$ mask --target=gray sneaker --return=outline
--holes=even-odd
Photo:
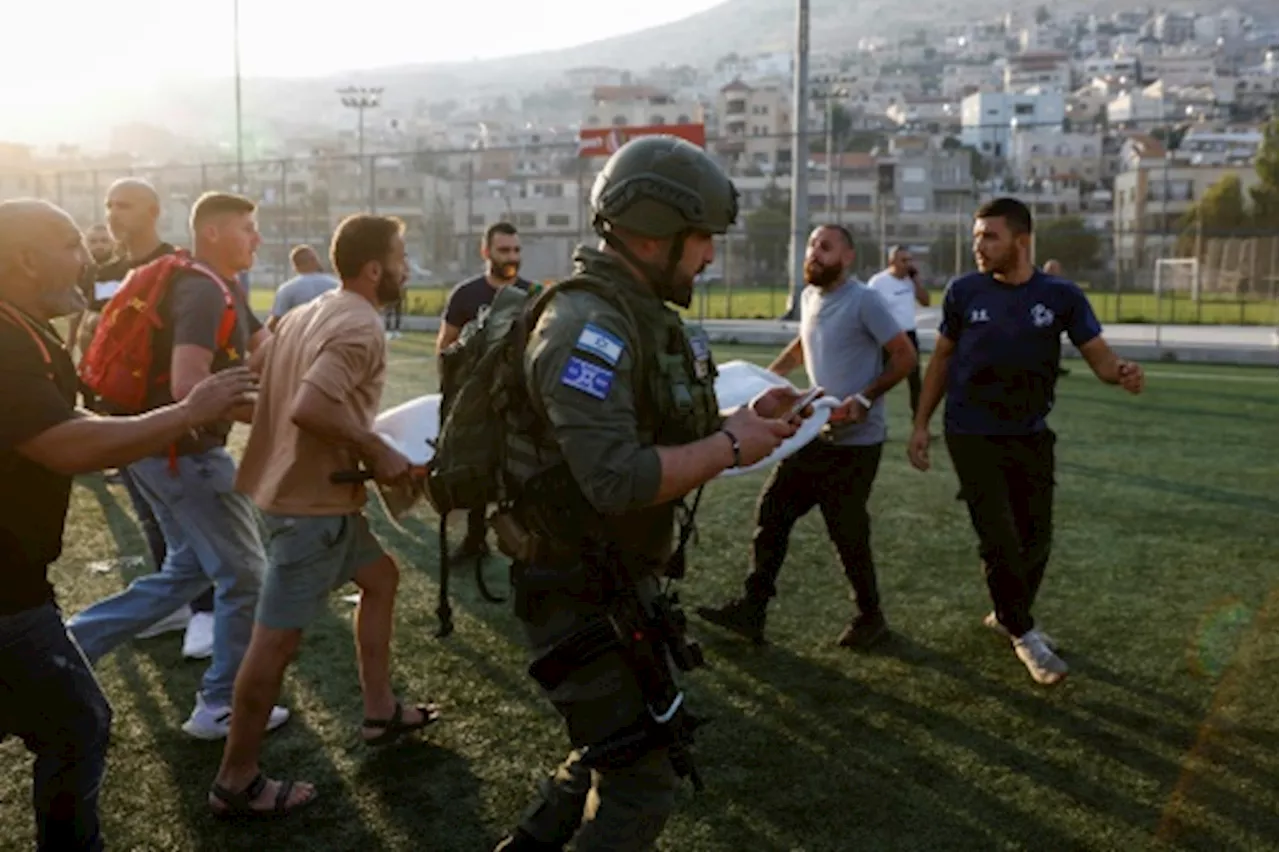
[[[983,620],[984,626],[998,633],[1007,639],[1012,639],[1011,635],[998,620],[994,611],[987,613]],[[1056,652],[1060,646],[1055,639],[1045,632],[1037,628],[1037,630],[1047,646],[1052,650]]]
[[[1043,635],[1033,628],[1021,637],[1012,640],[1013,647],[1018,657],[1024,664],[1036,682],[1045,685],[1053,685],[1065,678],[1068,672],[1067,664],[1051,650],[1045,642]]]

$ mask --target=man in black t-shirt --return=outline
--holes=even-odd
[[[49,320],[82,310],[85,302],[77,284],[89,258],[76,225],[64,211],[43,201],[0,201],[0,398],[5,399],[5,416],[0,419],[0,582],[0,741],[13,733],[35,754],[33,801],[38,849],[102,850],[97,801],[104,773],[112,713],[81,650],[64,629],[47,568],[59,558],[73,475],[129,462],[159,451],[194,427],[220,418],[247,401],[254,382],[247,371],[227,371],[197,385],[180,404],[161,408],[139,417],[99,418],[74,409],[79,382],[71,357]]]
[[[160,523],[168,551],[162,570],[136,579],[126,590],[93,605],[70,620],[67,625],[91,661],[99,659],[133,634],[194,600],[212,583],[215,587],[213,656],[183,731],[199,739],[221,739],[229,732],[232,686],[248,644],[266,560],[255,507],[234,488],[235,464],[225,446],[233,422],[229,419],[207,425],[175,442],[171,451],[135,461],[128,470]],[[171,282],[158,310],[164,322],[152,339],[153,360],[146,409],[168,406],[206,376],[243,364],[269,334],[250,310],[246,293],[235,277],[252,266],[260,239],[254,218],[255,204],[241,196],[209,193],[195,203],[191,217],[195,259],[203,270],[184,273]],[[289,718],[287,710],[274,708],[268,728],[275,729]],[[219,337],[229,309],[235,313],[228,340]],[[235,415],[242,423],[252,420],[251,405]]]
[[[457,339],[463,326],[475,319],[481,310],[492,303],[499,290],[510,285],[528,291],[532,285],[518,276],[521,254],[520,238],[515,227],[508,222],[499,222],[489,226],[486,230],[481,248],[481,256],[485,263],[485,273],[458,283],[450,292],[446,300],[437,339],[436,350],[437,356]],[[466,539],[449,557],[451,561],[483,557],[487,552],[484,509],[476,509],[469,512]]]

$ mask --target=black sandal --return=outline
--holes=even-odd
[[[364,719],[363,726],[369,728],[382,729],[383,733],[371,738],[362,737],[365,745],[375,747],[391,744],[406,734],[426,727],[438,721],[440,717],[439,709],[434,703],[422,704],[415,707],[422,715],[422,719],[416,723],[408,724],[403,721],[403,706],[398,700],[394,711],[390,719]]]
[[[219,819],[275,819],[305,808],[314,802],[318,797],[318,792],[314,790],[309,797],[292,806],[286,806],[291,794],[296,785],[295,780],[279,781],[279,789],[272,808],[264,809],[252,807],[253,800],[257,799],[269,781],[263,772],[259,772],[253,780],[239,792],[235,792],[216,783],[211,786],[211,794],[226,807],[220,808],[209,805],[214,816]]]

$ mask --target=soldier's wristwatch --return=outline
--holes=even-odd
[[[727,429],[721,428],[719,431],[726,435],[730,439],[733,456],[733,463],[732,467],[736,468],[741,466],[741,451],[740,444],[736,436]]]

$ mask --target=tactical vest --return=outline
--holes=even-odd
[[[575,277],[591,276],[619,294],[629,311],[624,327],[628,328],[627,343],[637,355],[634,359],[638,440],[643,445],[677,446],[692,443],[716,432],[721,422],[714,386],[717,373],[706,332],[685,326],[677,313],[652,295],[586,266]],[[548,431],[546,414],[535,394],[530,402],[536,427],[525,417],[523,423],[508,422],[506,463],[515,491],[520,483],[560,461],[561,455]],[[619,529],[673,529],[674,503],[642,510],[632,519],[620,519]],[[637,541],[642,550],[652,549]]]

